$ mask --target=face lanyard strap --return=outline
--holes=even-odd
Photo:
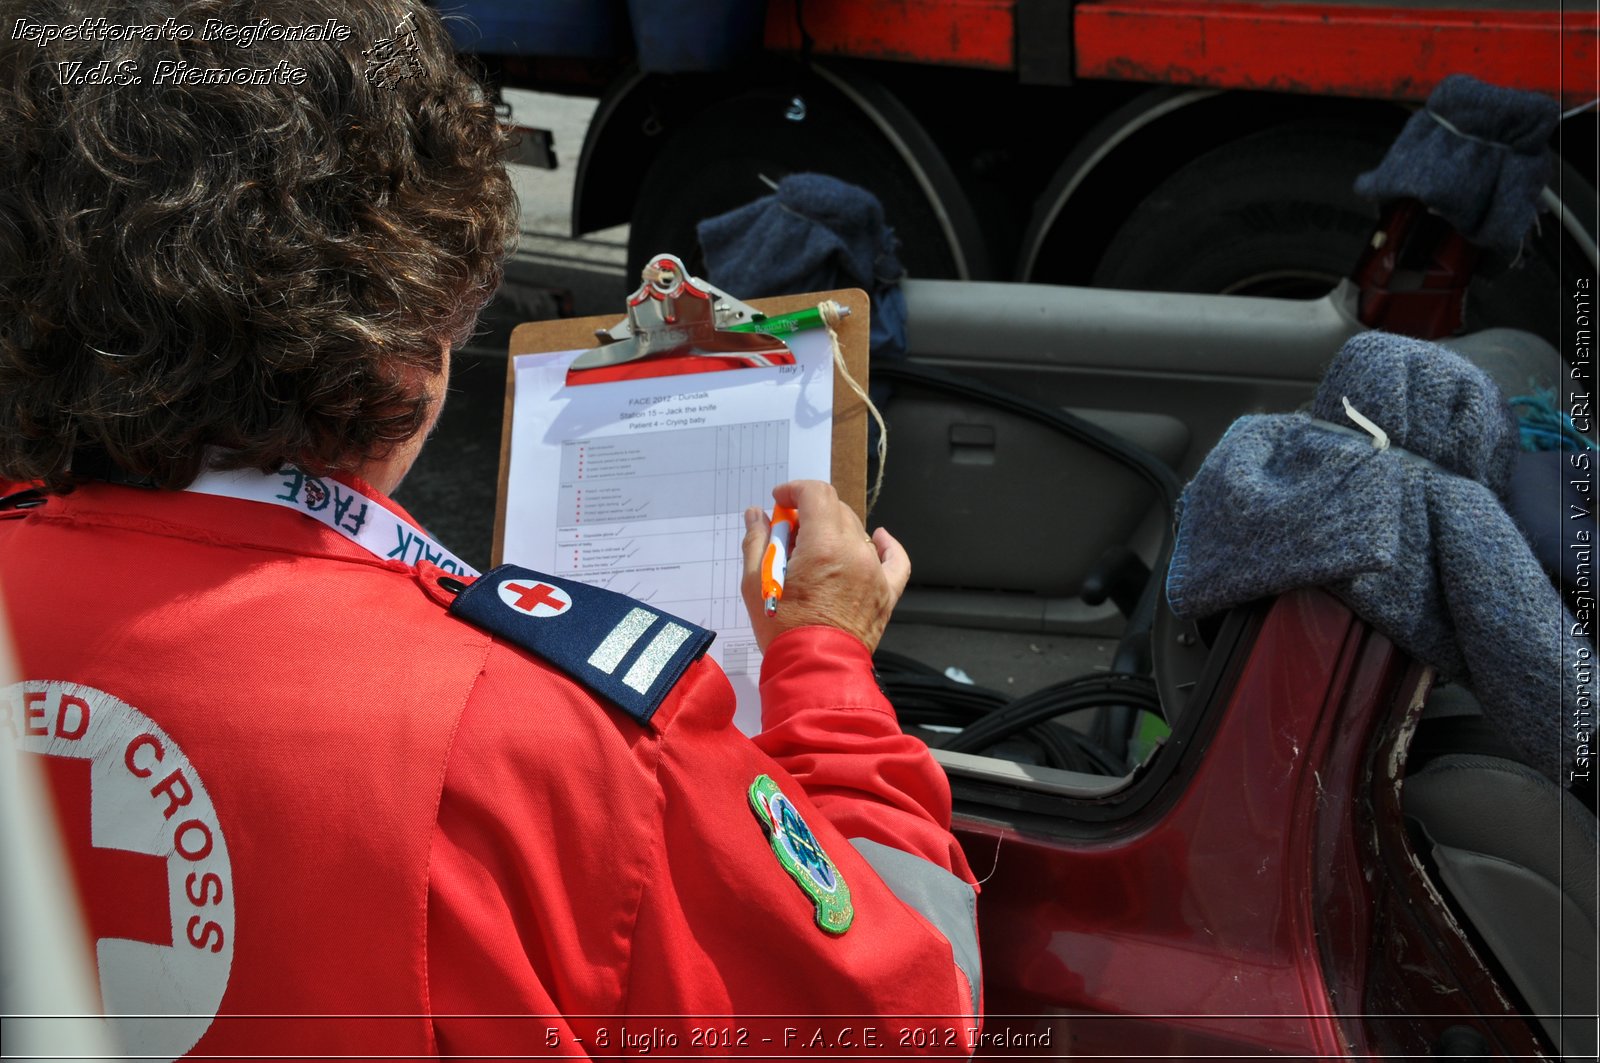
[[[480,574],[437,541],[361,492],[335,480],[313,476],[292,465],[285,465],[277,473],[263,473],[258,470],[207,470],[185,489],[191,492],[264,503],[294,510],[319,522],[379,558],[414,565],[425,560],[448,572],[470,577]]]

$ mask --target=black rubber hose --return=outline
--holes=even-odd
[[[885,660],[875,657],[880,683],[903,724],[970,728],[974,723],[1016,704],[995,690],[956,682],[912,659],[884,653]],[[1046,766],[1095,774],[1120,774],[1120,769],[1113,770],[1110,754],[1078,731],[1043,723],[1012,732],[1039,745]],[[940,740],[940,748],[948,748],[948,742],[956,736]],[[899,666],[906,671],[887,670]]]
[[[1159,697],[1152,682],[1146,677],[1122,675],[1093,675],[1067,681],[1035,692],[983,717],[944,744],[945,749],[963,752],[976,752],[1025,730],[1068,713],[1100,708],[1109,705],[1123,705],[1160,713]],[[1120,757],[1106,750],[1109,757],[1106,770],[1120,775],[1125,769]]]

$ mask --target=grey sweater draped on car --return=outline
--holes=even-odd
[[[1586,640],[1502,503],[1519,444],[1515,421],[1491,379],[1460,356],[1424,341],[1375,332],[1352,337],[1331,364],[1307,414],[1246,416],[1233,424],[1186,489],[1168,581],[1169,601],[1179,617],[1194,618],[1298,587],[1324,586],[1401,647],[1473,689],[1486,715],[1527,760],[1561,783],[1570,782],[1578,721],[1592,718],[1595,693]],[[1345,401],[1386,433],[1393,446],[1384,449],[1346,413]]]

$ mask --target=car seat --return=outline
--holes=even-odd
[[[1402,794],[1404,812],[1426,839],[1439,884],[1466,917],[1562,1055],[1568,1058],[1594,1058],[1596,1050],[1597,935],[1597,818],[1576,797],[1539,772],[1508,756],[1486,751],[1473,707],[1464,691],[1446,687],[1430,705],[1424,727],[1434,731],[1428,745],[1472,750],[1439,752],[1405,778]],[[1473,737],[1452,744],[1449,732]]]

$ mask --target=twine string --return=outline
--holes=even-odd
[[[846,364],[836,329],[842,320],[842,306],[831,300],[823,300],[817,307],[828,333],[835,367],[850,390],[862,401],[878,428],[876,476],[867,498],[867,509],[869,513],[875,506],[881,490],[886,465],[888,444],[888,430],[880,411],[865,390],[850,372]]]

